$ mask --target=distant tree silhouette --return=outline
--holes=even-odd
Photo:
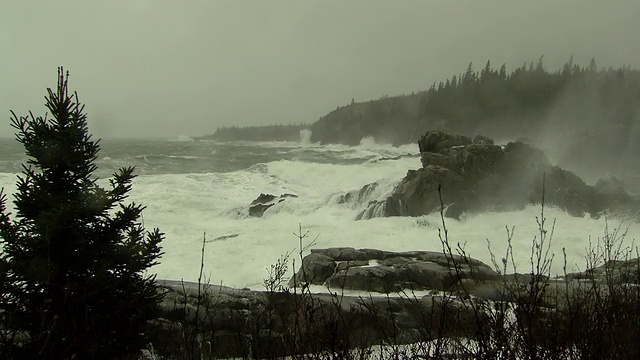
[[[250,141],[300,141],[300,131],[309,128],[309,125],[299,124],[284,125],[278,124],[276,125],[238,127],[237,126],[225,127],[218,127],[214,134],[200,137],[200,139],[227,141],[235,141],[239,140]]]

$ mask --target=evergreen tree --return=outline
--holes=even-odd
[[[0,310],[4,329],[0,345],[0,358],[44,358],[48,359],[135,358],[142,347],[148,343],[147,322],[156,316],[161,297],[154,283],[155,276],[145,274],[145,270],[156,264],[161,254],[160,244],[164,235],[157,229],[147,233],[139,220],[144,207],[133,203],[125,204],[134,176],[132,167],[124,168],[115,173],[108,189],[100,188],[92,174],[96,169],[95,161],[99,150],[99,141],[93,141],[87,127],[87,118],[76,94],[69,95],[67,74],[59,67],[57,90],[48,89],[46,105],[52,117],[17,116],[12,112],[12,126],[17,130],[16,139],[23,144],[29,158],[17,183],[17,192],[14,196],[15,215],[12,221],[6,205],[6,196],[0,193]]]
[[[506,68],[506,64],[503,64],[500,68],[499,73],[499,77],[504,80],[506,80],[507,76]]]

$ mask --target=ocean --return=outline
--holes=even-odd
[[[439,214],[416,217],[398,217],[355,220],[370,201],[384,199],[409,170],[421,167],[417,144],[394,147],[376,144],[372,139],[365,139],[359,146],[321,145],[304,142],[234,142],[194,141],[183,136],[170,140],[105,139],[100,142],[101,150],[97,161],[99,184],[106,186],[112,173],[122,166],[135,166],[137,176],[128,200],[145,205],[142,221],[147,230],[158,226],[165,235],[162,262],[149,271],[159,274],[157,278],[196,281],[199,275],[202,240],[206,239],[204,275],[209,283],[262,290],[269,267],[285,254],[292,253],[292,259],[297,256],[298,240],[295,234],[300,226],[317,248],[336,247],[373,248],[392,251],[421,250],[442,251],[438,229],[443,227]],[[540,206],[532,205],[520,211],[467,214],[459,220],[446,219],[450,242],[464,246],[466,254],[491,264],[489,245],[499,263],[507,247],[507,228],[515,230],[512,242],[517,272],[529,272],[532,240],[539,235],[536,220],[540,215]],[[551,275],[562,275],[564,266],[563,248],[567,254],[567,271],[584,270],[586,249],[604,235],[607,225],[610,232],[617,228],[626,230],[625,246],[630,245],[640,231],[640,225],[613,219],[575,218],[555,208],[545,208],[548,228],[555,222],[550,254],[554,254]],[[12,139],[0,139],[0,184],[9,195],[15,192],[16,176],[27,159],[20,144]],[[260,193],[297,195],[268,209],[261,218],[249,217],[248,206]],[[373,182],[380,185],[360,201],[338,203],[339,196]]]

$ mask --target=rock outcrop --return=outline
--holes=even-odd
[[[449,257],[440,252],[424,251],[393,252],[370,249],[337,248],[312,249],[310,254],[305,257],[301,268],[288,283],[290,287],[304,283],[323,285],[333,288],[356,290],[368,292],[389,293],[394,293],[406,290],[429,290],[440,291],[451,290],[452,285],[460,279],[467,279],[475,281],[484,281],[496,279],[498,274],[486,264],[474,259],[463,260],[460,256]],[[454,260],[458,265],[458,270],[453,267]]]
[[[293,194],[284,194],[277,196],[271,194],[267,194],[261,193],[256,199],[252,201],[251,205],[249,208],[249,216],[256,217],[262,217],[265,211],[276,204],[284,201],[288,198],[297,198],[297,196]]]
[[[594,187],[586,184],[575,174],[550,164],[543,152],[522,142],[511,142],[503,146],[495,145],[492,139],[480,136],[473,138],[440,132],[427,132],[418,143],[421,154],[422,169],[409,170],[406,176],[387,199],[371,203],[358,218],[368,218],[376,216],[419,216],[440,210],[442,204],[448,209],[446,216],[459,218],[463,213],[473,211],[521,209],[528,204],[539,203],[542,197],[544,173],[544,203],[564,209],[573,216],[582,216],[588,214],[595,218],[604,212],[635,212],[640,202],[626,193],[615,180],[603,181]]]
[[[485,264],[475,259],[424,251],[392,252],[373,249],[343,248],[313,249],[303,260],[303,268],[295,275],[294,288],[273,292],[231,288],[225,286],[166,280],[158,281],[159,289],[164,295],[160,308],[160,316],[149,324],[153,348],[160,353],[179,354],[181,350],[199,358],[277,358],[294,354],[362,348],[375,344],[413,344],[446,337],[474,337],[479,330],[476,326],[483,321],[485,307],[477,305],[486,299],[501,302],[512,302],[528,295],[527,289],[535,282],[546,288],[542,305],[552,308],[562,306],[567,296],[583,294],[594,285],[637,286],[640,260],[615,261],[580,273],[568,274],[566,278],[550,279],[544,275],[520,274],[499,275]],[[328,285],[332,293],[311,293],[307,283]],[[341,288],[360,290],[368,294],[361,296],[338,295]],[[403,291],[401,296],[376,296],[375,292]],[[409,290],[434,289],[423,297]],[[332,339],[341,339],[336,344],[321,343]],[[459,269],[452,268],[455,261]]]
[[[236,289],[218,285],[205,285],[200,287],[195,283],[172,281],[159,281],[161,291],[165,294],[160,309],[161,316],[150,324],[150,333],[154,334],[151,345],[161,354],[168,352],[174,354],[190,350],[196,344],[197,358],[247,358],[272,359],[294,354],[300,351],[317,352],[330,350],[323,341],[336,338],[342,341],[331,345],[337,350],[345,350],[393,341],[396,345],[428,341],[440,336],[457,337],[470,337],[478,330],[473,326],[476,314],[460,300],[440,295],[405,297],[360,297],[329,294],[254,291],[246,289]],[[437,327],[438,331],[427,331]],[[430,314],[426,318],[420,314]]]
[[[375,182],[364,185],[361,189],[348,192],[344,194],[339,195],[335,200],[337,204],[349,204],[358,205],[363,204],[368,201],[369,196],[379,187],[379,183]]]

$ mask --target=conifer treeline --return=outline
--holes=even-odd
[[[506,63],[495,69],[489,61],[478,71],[470,64],[464,72],[432,85],[428,90],[401,96],[384,96],[380,99],[363,102],[350,101],[348,105],[338,107],[312,124],[280,125],[249,127],[221,127],[213,134],[201,138],[219,140],[296,141],[300,139],[300,130],[308,128],[312,130],[312,142],[358,145],[363,137],[372,136],[378,141],[395,144],[414,143],[426,130],[443,130],[469,135],[481,134],[498,138],[516,138],[524,136],[530,138],[555,136],[568,137],[585,142],[594,141],[593,136],[601,136],[597,141],[607,144],[607,149],[614,150],[618,146],[617,137],[621,136],[625,139],[635,136],[640,120],[640,72],[629,67],[598,69],[594,58],[586,67],[575,64],[572,58],[556,71],[548,71],[542,58],[509,71]],[[553,129],[549,135],[549,123],[553,121]],[[629,147],[629,140],[620,145]]]
[[[469,64],[465,72],[433,85],[426,91],[404,96],[386,97],[377,100],[340,107],[328,114],[312,125],[312,142],[356,144],[365,136],[373,136],[378,140],[398,144],[415,142],[425,130],[444,130],[470,135],[481,134],[500,137],[537,136],[559,108],[566,107],[561,114],[579,127],[581,119],[592,128],[612,125],[628,127],[640,120],[638,116],[640,93],[640,72],[626,67],[615,69],[610,68],[598,70],[594,59],[587,67],[574,64],[572,58],[557,71],[548,72],[541,57],[537,62],[527,63],[509,73],[506,64],[495,70],[489,62],[479,71],[474,70],[473,64]]]
[[[491,131],[526,132],[534,130],[543,122],[566,93],[571,92],[583,100],[587,100],[586,95],[599,102],[599,106],[611,109],[610,117],[602,120],[630,123],[637,108],[640,91],[640,78],[639,73],[628,68],[598,70],[594,58],[586,68],[575,64],[572,58],[556,72],[546,71],[541,57],[537,63],[525,64],[508,74],[504,64],[497,70],[492,68],[489,61],[480,72],[474,71],[471,63],[465,72],[432,86],[422,97],[417,116],[417,120],[431,122],[444,121],[449,129],[466,133],[470,133],[483,129]],[[577,106],[573,109],[575,114],[580,114],[591,104],[571,104]]]
[[[300,141],[300,131],[304,129],[308,129],[310,125],[300,124],[279,125],[255,126],[250,126],[240,127],[236,126],[224,127],[218,127],[214,134],[201,137],[199,139],[227,141],[245,140],[248,141]]]

